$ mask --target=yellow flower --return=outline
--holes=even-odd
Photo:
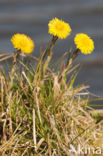
[[[14,34],[11,39],[12,44],[15,46],[13,47],[19,50],[21,50],[21,52],[30,53],[33,51],[34,47],[34,42],[31,40],[32,39],[24,34],[21,34],[17,33],[19,34]]]
[[[92,53],[93,49],[94,51],[94,43],[92,39],[87,35],[82,33],[81,33],[79,34],[78,34],[75,36],[74,41],[76,45],[77,49],[81,50],[81,53],[85,54],[89,54]]]
[[[65,21],[60,20],[57,18],[53,18],[49,23],[48,25],[49,29],[49,33],[53,35],[53,36],[57,36],[58,38],[63,39],[67,37],[69,34],[70,36],[71,28],[69,24],[64,22]]]

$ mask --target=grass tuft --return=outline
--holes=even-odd
[[[88,86],[81,85],[78,87],[73,87],[77,74],[78,74],[77,69],[78,65],[74,66],[72,64],[77,52],[72,55],[69,54],[68,60],[66,62],[58,63],[58,70],[54,72],[52,68],[50,68],[50,62],[52,58],[52,50],[54,43],[52,39],[53,44],[49,45],[51,47],[44,51],[42,50],[39,58],[37,58],[30,56],[29,60],[33,60],[35,62],[35,66],[29,62],[29,64],[24,63],[24,61],[20,59],[20,56],[14,55],[14,59],[13,64],[8,74],[3,70],[0,71],[0,135],[0,155],[6,156],[35,156],[66,156],[73,155],[69,152],[70,144],[76,147],[79,143],[83,149],[86,146],[93,147],[97,147],[97,143],[98,139],[103,138],[102,129],[103,131],[103,126],[100,121],[98,124],[95,119],[101,118],[97,115],[95,116],[91,113],[93,109],[88,106],[88,94],[87,90]],[[67,77],[68,73],[70,75],[68,81]],[[18,66],[22,66],[21,70]]]

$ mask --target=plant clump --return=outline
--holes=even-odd
[[[102,135],[103,127],[101,122],[96,123],[96,121],[91,112],[92,108],[88,106],[89,99],[87,95],[89,94],[87,90],[88,86],[81,85],[77,87],[74,87],[74,83],[78,72],[77,71],[78,65],[73,66],[73,60],[78,56],[78,52],[82,49],[77,48],[73,53],[69,52],[68,57],[65,52],[62,57],[63,60],[56,64],[59,68],[54,72],[50,65],[53,53],[53,48],[58,38],[64,38],[68,35],[69,31],[69,26],[63,22],[59,21],[56,17],[52,22],[49,23],[49,27],[52,27],[53,32],[56,22],[60,23],[55,30],[55,33],[51,33],[49,29],[49,33],[54,35],[49,45],[46,50],[41,49],[39,58],[29,55],[28,57],[25,53],[25,58],[29,59],[29,63],[22,59],[21,58],[21,52],[32,52],[33,45],[34,45],[30,38],[19,34],[19,44],[18,40],[14,42],[16,36],[18,39],[18,33],[11,40],[15,48],[17,48],[17,52],[12,55],[13,59],[12,67],[8,71],[8,76],[3,68],[0,72],[0,137],[0,155],[7,156],[68,156],[74,154],[69,151],[71,145],[73,145],[76,149],[79,143],[82,148],[84,148],[87,146],[96,148],[98,145],[98,140],[100,148],[102,145],[103,133]],[[63,61],[66,55],[66,61]],[[70,77],[67,80],[67,74]],[[5,56],[6,59],[10,57]],[[60,35],[63,33],[65,36]],[[85,45],[85,42],[81,43]],[[31,46],[28,49],[27,46]],[[66,33],[61,32],[65,31]],[[3,59],[0,60],[5,60],[5,58]],[[17,46],[19,45],[22,47]]]

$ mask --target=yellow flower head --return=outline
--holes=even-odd
[[[69,34],[70,36],[71,28],[69,24],[64,22],[64,21],[57,19],[59,18],[55,18],[51,20],[48,25],[49,29],[49,33],[53,35],[53,36],[57,36],[58,38],[63,39],[67,37]]]
[[[94,51],[94,43],[92,39],[87,35],[82,33],[81,33],[79,34],[78,34],[75,36],[74,41],[76,45],[77,49],[81,50],[81,53],[85,54],[89,54],[92,53],[93,49]]]
[[[21,52],[30,53],[33,51],[34,47],[34,42],[31,40],[32,39],[24,34],[21,34],[17,33],[19,34],[14,34],[11,39],[12,44],[15,46],[13,47],[19,50],[21,50]]]

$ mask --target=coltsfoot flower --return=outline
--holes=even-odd
[[[77,33],[74,39],[74,41],[76,45],[77,49],[81,50],[81,53],[85,54],[89,54],[92,53],[93,49],[94,51],[94,43],[92,39],[87,35],[82,33],[78,34]]]
[[[54,17],[56,18],[54,18],[50,21],[48,25],[49,29],[48,31],[50,31],[48,32],[54,36],[56,36],[61,39],[65,39],[69,34],[70,36],[71,29],[70,25],[67,23],[63,21],[58,19],[59,18]]]
[[[22,34],[16,33],[18,34],[14,34],[11,39],[11,41],[15,49],[16,48],[18,50],[22,51],[20,52],[31,53],[34,49],[34,42],[31,40],[32,39],[24,34]]]

